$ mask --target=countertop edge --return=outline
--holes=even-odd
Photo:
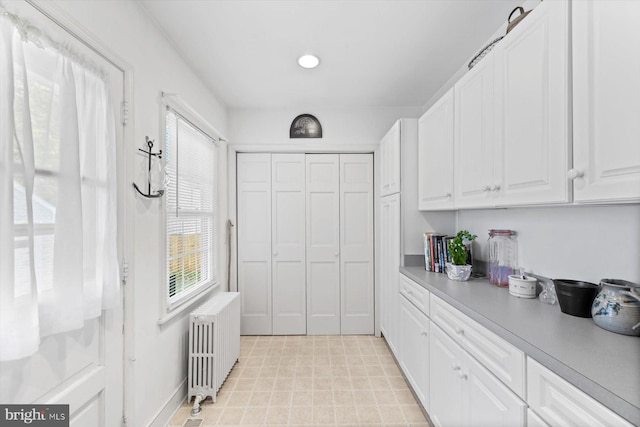
[[[640,408],[636,406],[595,382],[579,373],[568,365],[569,361],[558,360],[522,338],[508,330],[429,283],[422,277],[417,276],[405,267],[400,267],[400,273],[408,277],[470,318],[516,347],[565,380],[630,422],[640,425]]]

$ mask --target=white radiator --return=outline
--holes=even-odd
[[[239,358],[240,348],[240,300],[238,292],[225,292],[215,296],[190,314],[189,349],[188,376],[188,402],[195,396],[193,412],[199,412],[199,403],[210,396],[215,403],[217,393],[233,367]]]

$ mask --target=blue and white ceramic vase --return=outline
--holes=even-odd
[[[592,305],[592,317],[596,324],[602,328],[620,334],[635,336],[640,336],[640,285],[629,281],[614,279],[601,279],[601,288]]]

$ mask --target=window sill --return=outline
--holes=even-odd
[[[186,311],[201,301],[206,297],[211,296],[212,291],[218,288],[220,283],[214,281],[211,285],[204,287],[191,295],[169,307],[165,307],[165,313],[158,319],[157,324],[161,326],[182,315]]]

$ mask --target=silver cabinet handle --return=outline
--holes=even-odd
[[[490,191],[490,187],[486,185],[482,187],[482,191],[485,192],[486,192]]]
[[[500,185],[493,185],[490,190],[491,191],[496,191],[500,190],[501,186],[500,188]]]
[[[465,334],[464,333],[464,329],[460,327],[456,327],[455,329],[455,333],[459,335]]]
[[[452,195],[452,193],[448,192],[446,194],[445,192],[445,197],[448,198],[450,198]]]
[[[464,380],[466,380],[468,377],[468,375],[461,370],[459,370],[458,374],[459,378],[460,378]]]

